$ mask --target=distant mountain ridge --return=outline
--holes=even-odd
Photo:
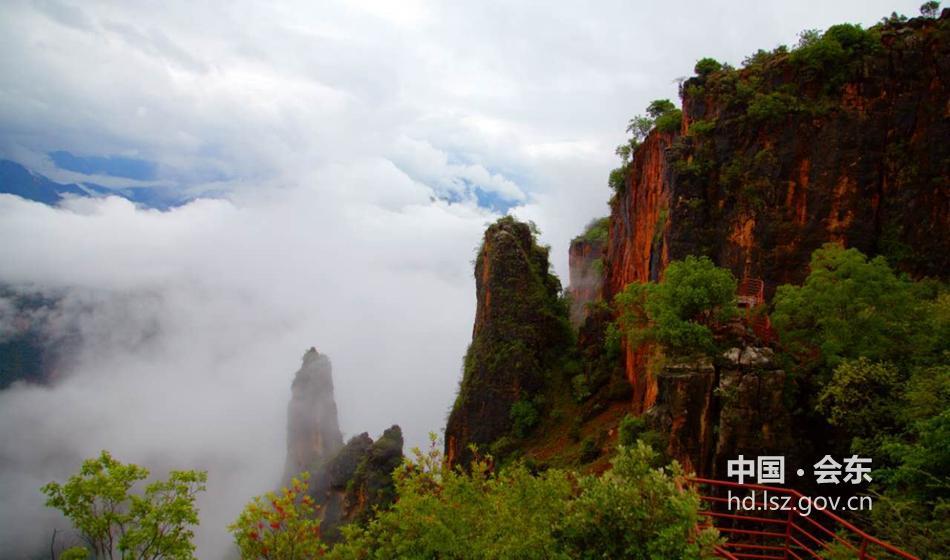
[[[66,184],[58,183],[11,160],[0,160],[0,194],[12,194],[30,200],[50,205],[56,205],[66,197],[73,196],[93,198],[111,196],[117,196],[147,208],[166,210],[188,203],[192,198],[184,196],[166,187],[137,187],[111,188],[91,183],[74,183]]]

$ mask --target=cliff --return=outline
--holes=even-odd
[[[661,434],[667,455],[677,459],[687,470],[724,479],[727,475],[726,461],[742,454],[749,456],[772,454],[786,456],[791,466],[797,465],[800,453],[795,444],[791,415],[783,400],[787,375],[774,362],[773,352],[768,348],[747,346],[731,349],[720,359],[678,359],[666,364],[657,375],[658,397],[656,404],[645,413],[648,424]]]
[[[609,218],[601,218],[590,223],[583,234],[573,239],[569,248],[569,285],[567,291],[569,302],[569,315],[571,323],[575,329],[580,328],[589,314],[589,305],[601,300],[603,283],[603,258],[607,243],[607,233],[609,225]]]
[[[843,24],[806,40],[794,51],[783,48],[750,56],[743,68],[708,69],[682,84],[682,121],[678,131],[664,132],[654,129],[633,153],[624,181],[611,203],[610,232],[606,258],[604,296],[608,301],[629,283],[660,279],[669,261],[704,254],[739,277],[762,278],[768,298],[779,284],[802,282],[811,252],[827,241],[837,241],[871,255],[882,254],[912,276],[946,275],[950,257],[950,149],[945,141],[950,135],[948,92],[950,11],[938,18],[885,23],[868,30]],[[657,401],[657,383],[650,372],[645,356],[626,350],[626,374],[634,388],[633,410],[641,413]]]
[[[446,457],[451,464],[467,464],[471,457],[469,445],[486,446],[511,433],[514,426],[512,407],[519,401],[527,403],[543,388],[546,373],[556,358],[564,352],[571,340],[566,310],[559,299],[560,283],[549,271],[548,249],[538,245],[531,227],[505,216],[487,228],[475,265],[477,300],[472,342],[465,357],[463,375],[457,397],[449,417],[445,433]],[[522,409],[534,406],[526,403]]]
[[[295,374],[291,389],[291,398],[288,408],[287,431],[287,453],[284,472],[284,484],[297,474],[303,471],[313,472],[343,447],[343,438],[339,427],[337,409],[333,392],[332,367],[328,357],[311,348],[304,355],[301,367]]]
[[[329,357],[311,348],[304,355],[301,368],[296,372],[292,385],[292,396],[288,406],[287,455],[285,466],[284,484],[304,470],[311,475],[309,493],[319,507],[322,537],[329,543],[340,538],[340,527],[347,523],[366,520],[376,508],[387,507],[395,498],[392,473],[403,461],[403,439],[400,427],[395,425],[387,429],[376,442],[365,432],[352,438],[344,446],[333,391],[332,368]]]
[[[367,520],[376,508],[385,508],[395,501],[395,488],[392,476],[394,470],[401,464],[403,457],[403,439],[400,427],[395,425],[385,431],[375,443],[366,432],[350,439],[345,446],[314,475],[311,485],[310,494],[321,507],[321,535],[326,542],[339,541],[341,525]]]

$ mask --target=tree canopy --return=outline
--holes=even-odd
[[[123,464],[106,451],[102,451],[99,457],[84,461],[78,473],[72,476],[63,484],[51,481],[41,489],[48,498],[46,505],[60,510],[73,524],[89,548],[85,550],[71,549],[67,557],[84,558],[90,554],[95,558],[131,560],[159,558],[181,560],[194,558],[193,527],[199,523],[195,500],[197,493],[205,489],[206,473],[201,471],[171,471],[167,480],[149,483],[141,493],[133,493],[133,486],[149,477],[149,470],[133,464]]]

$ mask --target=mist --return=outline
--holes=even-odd
[[[166,213],[139,209],[121,199],[71,200],[57,209],[5,195],[0,196],[0,238],[19,241],[1,244],[2,280],[22,293],[43,293],[59,299],[43,333],[53,339],[67,332],[79,334],[75,352],[63,357],[52,386],[16,385],[0,394],[0,533],[0,548],[17,555],[43,548],[54,529],[69,529],[67,521],[44,508],[39,486],[75,472],[81,460],[107,448],[120,460],[148,466],[159,477],[169,469],[203,468],[209,472],[208,491],[199,499],[198,557],[216,558],[229,549],[230,537],[224,529],[250,497],[268,490],[279,481],[285,453],[286,410],[292,377],[305,350],[312,345],[332,357],[342,429],[347,437],[366,430],[375,435],[395,422],[404,428],[409,446],[424,444],[428,432],[440,430],[454,393],[474,311],[474,291],[470,262],[485,223],[495,216],[471,206],[433,203],[411,183],[380,177],[388,186],[388,206],[338,200],[316,180],[313,187],[278,188],[232,200],[200,200]]]

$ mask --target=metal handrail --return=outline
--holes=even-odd
[[[753,558],[786,560],[790,558],[801,559],[798,552],[807,551],[811,558],[820,558],[817,552],[802,541],[799,536],[807,537],[822,549],[827,549],[832,541],[839,542],[856,553],[861,560],[875,560],[868,552],[868,546],[872,545],[906,560],[919,560],[917,557],[869,534],[834,513],[824,509],[812,510],[860,540],[856,546],[832,529],[805,515],[793,505],[785,519],[752,515],[730,514],[712,511],[702,511],[701,514],[711,522],[716,520],[747,521],[757,524],[784,525],[784,533],[729,527],[718,527],[721,533],[750,537],[769,538],[784,542],[781,546],[774,544],[770,545],[727,541],[724,545],[715,549],[719,557],[731,559]],[[773,494],[786,494],[796,499],[805,498],[803,494],[793,489],[765,485],[747,484],[696,477],[688,479],[696,486],[704,485],[712,487],[760,491],[766,491]],[[805,521],[826,534],[819,538],[806,529]],[[724,498],[700,494],[700,498],[707,502],[722,503]],[[770,552],[781,552],[783,556],[771,556]],[[729,547],[750,552],[730,551]]]

